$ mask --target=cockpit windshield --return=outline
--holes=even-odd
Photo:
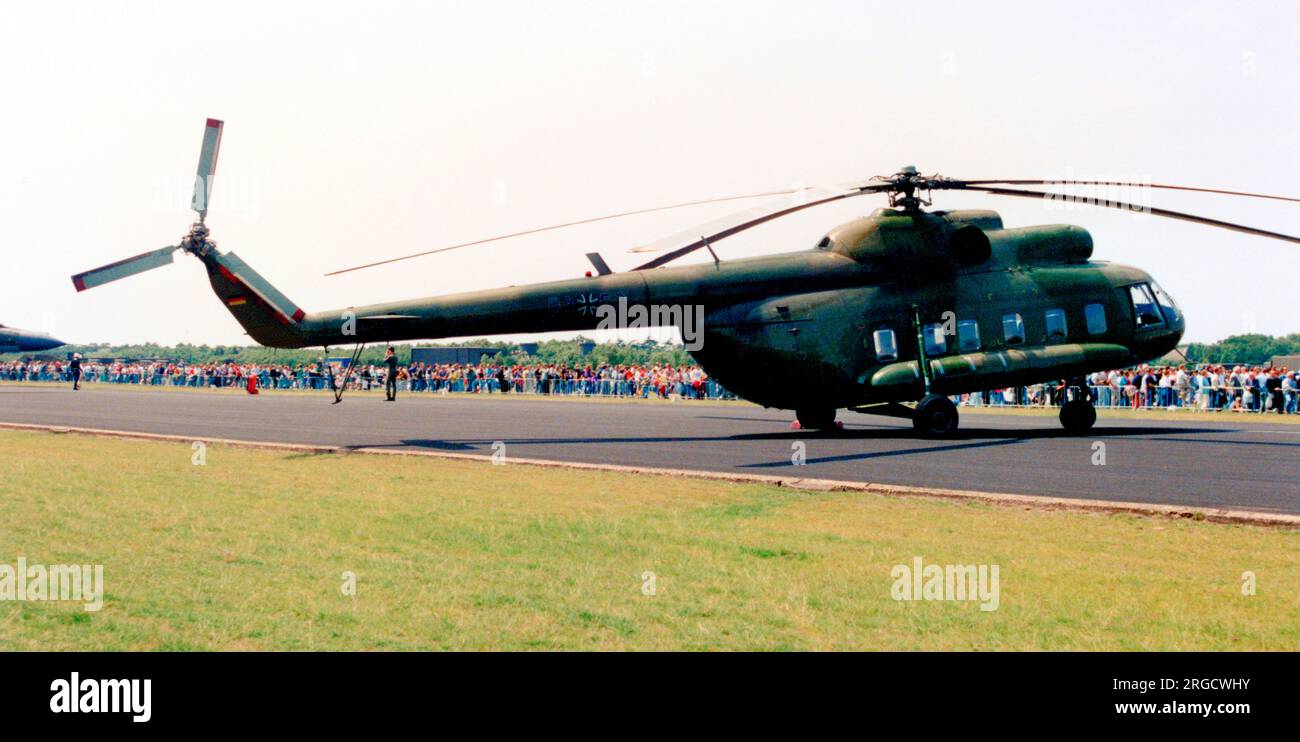
[[[1139,329],[1151,328],[1163,325],[1165,322],[1149,285],[1144,283],[1130,286],[1130,296],[1134,311],[1135,320]]]
[[[1180,321],[1182,317],[1180,309],[1174,300],[1154,282],[1150,284],[1156,300],[1163,312],[1166,319],[1172,322],[1176,323]]]

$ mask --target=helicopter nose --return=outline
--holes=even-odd
[[[1185,318],[1182,312],[1176,306],[1166,307],[1165,312],[1169,327],[1172,332],[1177,334],[1180,338],[1185,329]]]

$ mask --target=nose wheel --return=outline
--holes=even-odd
[[[837,411],[833,408],[823,408],[819,409],[796,409],[796,422],[791,428],[798,430],[818,430],[829,431],[838,429],[835,419]]]
[[[918,403],[912,416],[912,420],[915,431],[920,435],[927,438],[944,438],[953,435],[958,430],[959,418],[957,408],[953,402],[946,396],[930,394],[926,396]]]

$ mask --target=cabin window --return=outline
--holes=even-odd
[[[898,358],[898,351],[895,333],[892,329],[878,329],[873,334],[873,341],[877,360],[883,363],[896,361]]]
[[[1136,322],[1139,329],[1159,326],[1165,324],[1150,289],[1146,284],[1136,284],[1129,287]]]
[[[1025,338],[1024,325],[1023,319],[1019,313],[1004,315],[1002,319],[1004,338],[1007,344],[1022,344]]]
[[[958,347],[963,352],[979,350],[981,344],[980,339],[978,322],[974,320],[960,320],[957,324]]]
[[[1064,310],[1060,309],[1050,309],[1045,312],[1045,318],[1047,338],[1047,343],[1062,342],[1066,340],[1068,335],[1066,317]]]
[[[1085,306],[1085,317],[1088,333],[1091,335],[1104,335],[1107,331],[1107,324],[1105,310],[1103,304],[1089,304]]]
[[[832,238],[828,235],[825,235],[816,245],[817,249],[826,250],[830,249],[833,244]]]
[[[924,325],[923,330],[924,345],[926,354],[930,356],[937,356],[946,353],[946,337],[941,323],[930,324]]]

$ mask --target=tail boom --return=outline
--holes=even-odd
[[[293,348],[481,336],[603,329],[620,326],[611,321],[611,309],[625,306],[696,308],[703,313],[737,302],[811,289],[810,276],[819,276],[817,286],[825,288],[830,276],[836,285],[854,285],[863,281],[863,270],[855,261],[837,254],[810,251],[796,258],[761,258],[620,273],[462,293],[398,302],[305,313],[238,258],[213,251],[203,255],[214,291],[254,340],[270,347]],[[645,326],[675,325],[674,313],[652,311],[645,314]]]

